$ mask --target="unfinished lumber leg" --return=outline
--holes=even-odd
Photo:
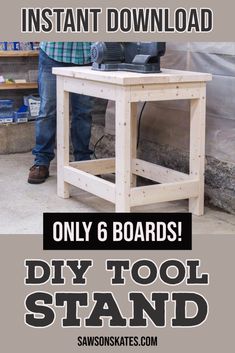
[[[131,104],[129,101],[129,97],[128,90],[124,88],[120,88],[118,94],[116,102],[116,144],[116,208],[116,212],[130,212],[130,196],[131,174],[131,156],[132,152],[131,131]]]
[[[189,201],[189,211],[198,216],[203,215],[204,211],[204,181],[205,159],[205,124],[206,116],[205,107],[206,97],[205,86],[203,83],[201,90],[201,97],[198,99],[191,100],[190,111],[190,175],[195,179],[199,180],[199,192],[198,197],[190,198]]]
[[[131,155],[132,159],[136,159],[137,157],[137,124],[138,126],[137,119],[137,103],[131,103],[131,146],[132,150]],[[131,174],[131,187],[136,187],[137,177],[135,174]]]
[[[64,166],[69,166],[69,93],[64,91],[63,78],[58,76],[57,79],[57,193],[59,197],[65,198],[69,198],[69,184],[64,181]]]

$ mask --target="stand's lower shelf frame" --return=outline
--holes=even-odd
[[[132,206],[143,205],[160,202],[183,199],[183,198],[196,197],[199,191],[199,180],[193,179],[190,175],[183,173],[150,163],[140,159],[132,159],[132,174],[146,178],[161,184],[137,187],[130,188],[130,205]],[[67,166],[64,167],[64,181],[72,185],[82,189],[113,203],[116,201],[116,184],[96,176],[97,175],[101,175],[115,173],[115,158],[107,158],[88,161],[76,162],[72,162]]]

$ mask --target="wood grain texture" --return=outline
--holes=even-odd
[[[34,83],[29,82],[25,83],[8,83],[10,84],[5,83],[1,83],[0,86],[0,90],[23,90],[32,89],[36,89],[38,88],[38,84],[36,82]]]
[[[91,67],[70,67],[66,68],[54,68],[53,71],[54,74],[66,77],[72,77],[80,79],[84,79],[99,82],[103,82],[115,84],[120,85],[133,85],[150,84],[190,82],[196,82],[209,81],[213,78],[211,74],[194,72],[183,71],[166,69],[162,69],[162,73],[150,74],[145,74],[120,71],[105,72],[92,70]]]
[[[203,215],[204,211],[204,182],[205,160],[205,141],[206,119],[206,89],[205,84],[202,84],[201,89],[201,97],[196,100],[191,100],[190,105],[190,174],[193,178],[197,178],[199,181],[199,191],[197,197],[189,199],[189,211],[198,216]]]
[[[35,50],[36,51],[31,50],[33,51],[0,51],[0,57],[37,57],[39,54],[39,52]]]
[[[69,166],[67,166],[63,168],[63,170],[64,180],[68,183],[91,193],[106,200],[114,203],[115,201],[115,184],[112,183],[101,178],[99,178],[91,174],[89,174],[81,170],[79,170]]]
[[[59,197],[65,198],[69,198],[70,194],[69,193],[69,184],[65,182],[64,173],[64,167],[69,165],[69,93],[64,90],[64,82],[63,78],[59,77],[57,79],[57,193]]]

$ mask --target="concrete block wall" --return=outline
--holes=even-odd
[[[210,42],[205,43],[199,42],[189,43],[167,43],[166,55],[162,59],[162,67],[183,70],[208,72],[213,74],[213,80],[207,85],[207,115],[206,138],[206,154],[207,158],[206,173],[206,193],[211,203],[230,212],[235,212],[235,42],[224,43]],[[173,101],[169,102],[153,102],[146,104],[141,123],[141,141],[139,151],[140,155],[144,158],[157,161],[170,167],[174,165],[180,170],[187,170],[188,166],[187,162],[189,147],[189,103],[185,101]],[[110,101],[106,113],[106,134],[114,135],[114,103]]]
[[[35,126],[34,122],[27,122],[29,123],[9,124],[0,124],[0,154],[21,153],[28,152],[34,147],[35,143]]]

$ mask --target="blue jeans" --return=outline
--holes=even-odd
[[[53,60],[40,49],[39,60],[39,91],[41,102],[39,115],[36,120],[36,145],[32,152],[35,157],[35,165],[45,165],[49,167],[51,161],[55,156],[54,152],[56,133],[56,76],[52,74],[52,68],[57,67],[76,66],[72,64],[61,63]],[[72,116],[71,127],[71,136],[73,147],[74,158],[78,161],[90,159],[90,155],[92,152],[89,148],[89,144],[91,133],[93,98],[72,93],[71,96]]]

